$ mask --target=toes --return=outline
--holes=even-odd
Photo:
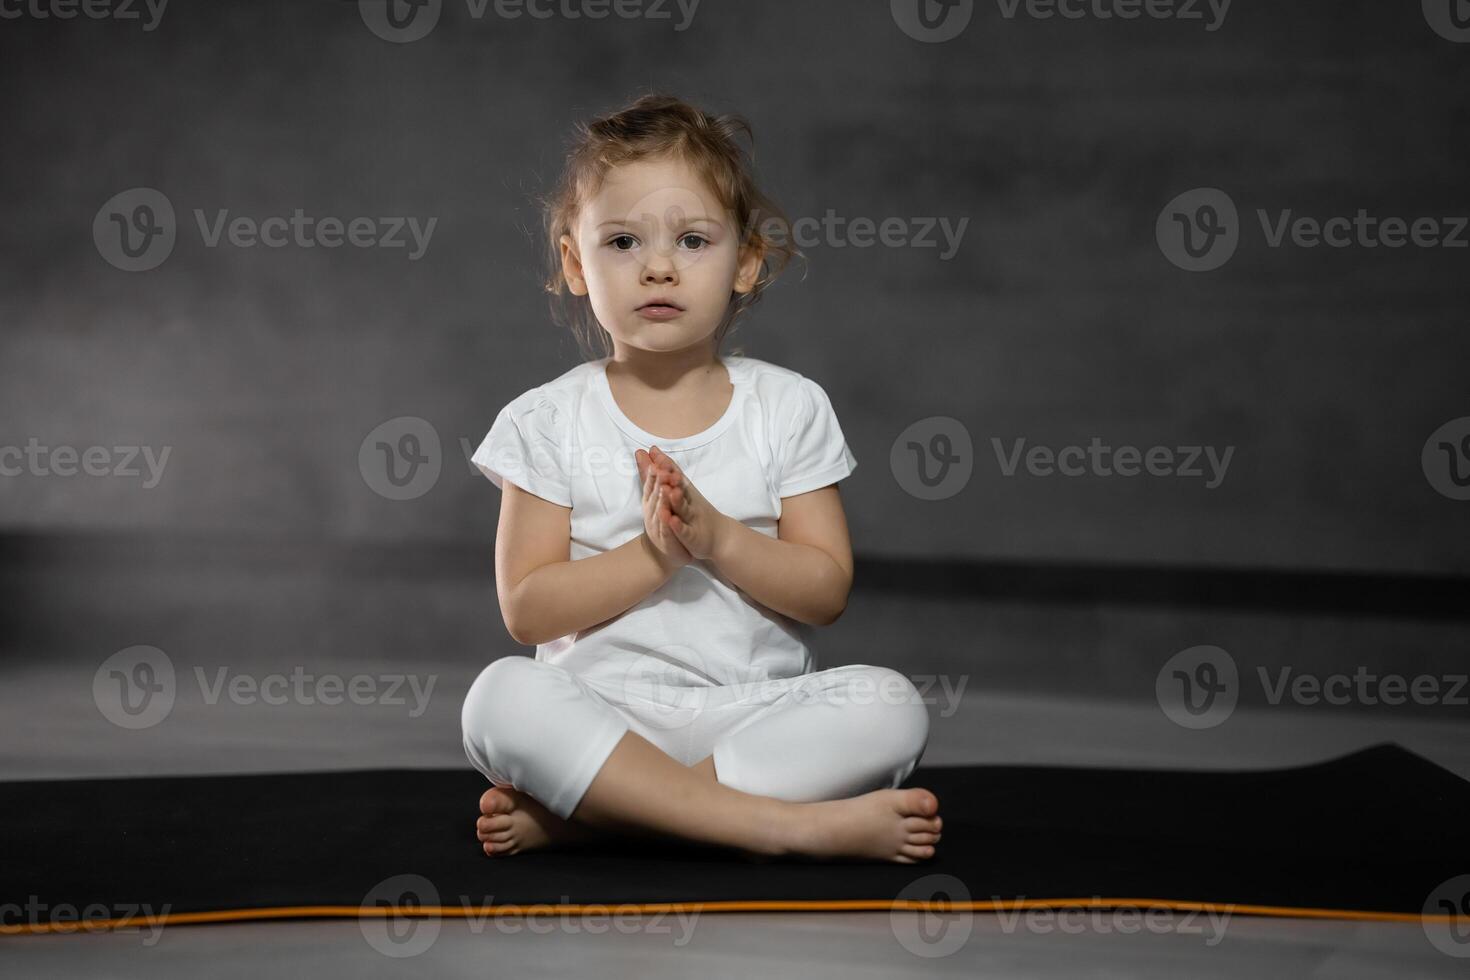
[[[900,847],[899,854],[907,856],[919,860],[931,858],[935,854],[935,849],[932,845],[922,844],[905,844]]]
[[[507,813],[513,810],[515,806],[514,801],[510,794],[497,787],[486,791],[480,799],[480,809],[482,814],[489,815],[500,813]]]
[[[939,835],[925,832],[919,832],[908,834],[907,842],[911,844],[933,844],[937,843],[939,839]]]
[[[497,814],[491,817],[481,816],[476,823],[476,831],[494,832],[508,829],[514,825],[513,819],[507,814]]]
[[[938,833],[941,828],[939,818],[935,818],[916,816],[911,816],[904,819],[903,826],[906,831],[913,832],[919,832]]]
[[[934,794],[926,789],[914,788],[903,792],[899,806],[899,811],[908,816],[919,816],[929,818],[937,817],[938,807],[938,801]]]
[[[514,835],[515,827],[508,825],[493,828],[481,826],[477,827],[476,834],[477,838],[482,841],[504,841],[509,839]]]

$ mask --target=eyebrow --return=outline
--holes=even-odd
[[[616,219],[602,222],[596,226],[598,230],[610,227],[638,223],[627,219]],[[718,227],[722,227],[722,223],[715,219],[704,217],[694,217],[685,220],[685,224],[705,223],[714,225]]]

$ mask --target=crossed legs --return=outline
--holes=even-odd
[[[941,829],[937,800],[928,789],[893,789],[912,771],[927,741],[927,715],[917,698],[830,698],[831,694],[851,691],[854,679],[882,680],[898,691],[908,682],[884,667],[839,668],[799,679],[801,692],[828,697],[784,697],[717,742],[711,755],[688,767],[636,732],[577,677],[556,666],[514,656],[490,664],[471,688],[463,713],[466,754],[497,785],[483,794],[476,831],[489,855],[511,854],[548,845],[594,841],[608,836],[659,837],[730,848],[755,857],[787,856],[914,862],[932,857]]]

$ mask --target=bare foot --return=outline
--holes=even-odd
[[[532,796],[508,786],[495,786],[485,792],[480,799],[481,814],[476,823],[477,835],[487,856],[500,856],[587,840],[594,836],[588,827],[563,819],[552,813]]]
[[[888,861],[911,864],[933,858],[943,822],[938,815],[938,800],[932,792],[921,788],[882,789],[849,799],[797,804],[801,816],[788,846],[793,856],[830,860],[843,858]]]

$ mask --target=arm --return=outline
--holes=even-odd
[[[519,644],[536,645],[601,623],[627,610],[665,583],[677,567],[660,553],[644,532],[606,553],[575,561],[570,560],[570,509],[529,493],[507,480],[503,487],[495,556],[496,578],[500,606],[508,631]]]
[[[830,625],[845,609],[853,578],[853,563],[848,529],[837,484],[782,499],[782,515],[778,522],[778,537],[774,539],[722,514],[716,524],[711,561],[733,583],[763,605],[798,621],[813,625]]]

